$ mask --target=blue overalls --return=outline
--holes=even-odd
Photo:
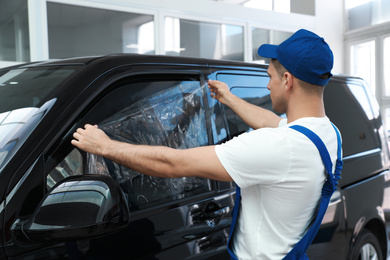
[[[308,259],[306,252],[318,231],[328,206],[331,197],[333,193],[337,188],[337,182],[340,178],[340,174],[343,163],[341,157],[341,137],[339,132],[335,126],[333,125],[336,132],[338,145],[337,158],[335,172],[333,175],[332,172],[333,165],[328,151],[325,145],[318,135],[307,128],[299,125],[294,125],[289,127],[307,136],[316,146],[320,154],[326,170],[327,176],[326,182],[324,184],[322,190],[321,197],[316,218],[314,222],[306,233],[283,259],[284,260],[304,260]],[[240,189],[237,185],[236,190],[236,199],[232,214],[232,221],[229,240],[228,243],[228,250],[232,260],[238,260],[231,247],[231,238],[235,227],[241,200],[241,194]]]

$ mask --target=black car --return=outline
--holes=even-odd
[[[266,65],[178,57],[117,54],[100,57],[79,58],[26,64],[0,69],[0,259],[229,259],[226,247],[235,195],[234,183],[198,178],[158,178],[145,176],[100,157],[84,153],[71,145],[72,133],[87,123],[96,124],[113,139],[138,144],[164,145],[180,149],[222,143],[244,132],[251,131],[231,110],[212,99],[206,83],[209,78],[227,82],[234,94],[256,105],[272,109],[269,93],[266,87],[269,80]],[[390,214],[389,150],[377,103],[363,80],[344,76],[334,76],[326,87],[325,102],[327,115],[340,128],[343,138],[344,168],[339,186],[333,197],[318,234],[308,252],[309,259],[386,259],[389,249],[388,227]]]

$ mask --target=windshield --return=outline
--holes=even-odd
[[[37,68],[21,68],[9,70],[5,69],[0,71],[0,172],[5,163],[7,158],[16,151],[21,144],[30,134],[45,114],[55,102],[55,98],[51,97],[50,93],[57,87],[75,71],[75,69],[61,66]]]
[[[31,68],[27,69],[25,68],[6,71],[0,71],[0,113],[7,112],[21,108],[32,107],[41,107],[47,100],[46,98],[50,92],[66,79],[75,69],[67,69],[63,67],[51,67],[49,68]]]

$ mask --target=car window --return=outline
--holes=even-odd
[[[353,82],[343,83],[345,82],[330,81],[325,89],[324,96],[325,109],[328,117],[338,127],[342,134],[343,142],[343,155],[347,156],[371,150],[380,147],[380,144],[376,127],[374,122],[379,113],[372,110],[372,105],[369,97],[363,85]]]
[[[269,77],[264,73],[264,75],[259,75],[231,74],[221,73],[217,75],[218,80],[222,81],[227,83],[230,88],[232,93],[250,103],[269,110],[272,110],[272,105],[270,97],[270,92],[267,87],[269,81]],[[224,105],[225,112],[227,119],[230,135],[232,137],[236,136],[242,133],[251,131],[252,129],[245,123],[228,107]]]
[[[199,81],[191,78],[186,78],[182,80],[165,79],[159,80],[123,80],[113,86],[114,90],[103,96],[95,106],[86,113],[84,121],[97,123],[100,128],[105,131],[110,138],[120,141],[136,144],[161,145],[181,149],[207,145],[208,141],[203,95],[204,88]],[[48,174],[48,184],[52,185],[65,176],[77,174],[109,174],[119,183],[128,199],[131,210],[146,208],[160,203],[172,201],[207,192],[212,189],[212,182],[206,179],[193,177],[189,178],[157,178],[144,175],[126,168],[111,161],[103,158],[90,155],[82,155],[77,149],[70,153]]]
[[[80,175],[84,173],[82,154],[76,149],[73,149],[55,168],[51,170],[47,176],[47,185],[48,189],[52,188],[56,183],[65,178],[74,175]]]
[[[88,174],[92,174],[109,175],[109,173],[103,158],[95,155],[82,153],[77,148],[73,148],[69,154],[62,160],[48,173],[47,178],[46,184],[48,190],[52,188],[56,183],[70,176],[77,175]]]
[[[272,110],[272,105],[270,97],[270,92],[267,88],[261,87],[254,87],[250,88],[246,87],[233,87],[231,90],[232,93],[241,98],[245,100],[249,103],[253,104],[266,109]],[[254,130],[251,128],[241,120],[241,118],[234,114],[235,124],[234,128],[237,135],[244,132],[248,132]]]

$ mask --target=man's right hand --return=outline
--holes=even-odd
[[[265,127],[278,127],[280,122],[281,118],[275,114],[271,111],[247,102],[230,92],[230,90],[227,84],[216,80],[209,80],[208,85],[211,93],[211,97],[217,100],[222,104],[228,106],[232,110],[249,126],[254,129]]]
[[[230,90],[227,84],[226,83],[215,80],[209,80],[208,82],[208,86],[210,90],[211,94],[211,97],[217,100],[221,103],[225,105],[228,105],[230,96],[233,95],[230,91]]]

